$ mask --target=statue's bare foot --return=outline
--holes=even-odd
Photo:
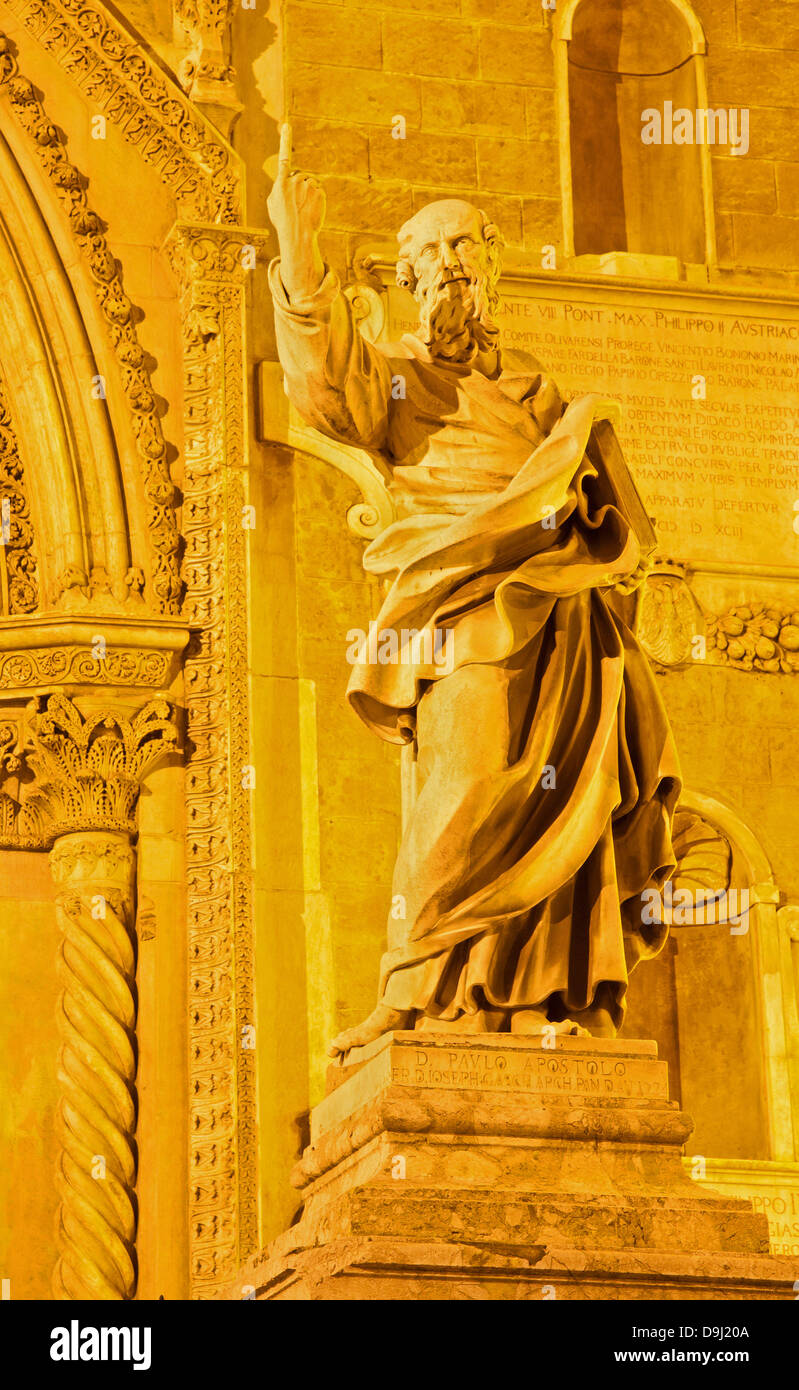
[[[589,1029],[572,1019],[567,1019],[556,1022],[551,1021],[544,1010],[530,1009],[514,1009],[511,1014],[510,1032],[531,1035],[544,1035],[548,1036],[559,1035],[585,1036],[589,1035]]]
[[[406,1026],[410,1017],[408,1012],[398,1010],[385,1005],[378,1005],[371,1015],[359,1025],[343,1031],[333,1040],[328,1049],[328,1055],[335,1057],[347,1053],[350,1049],[364,1045],[386,1033]]]

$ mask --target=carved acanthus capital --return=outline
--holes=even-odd
[[[177,223],[167,237],[164,248],[172,270],[186,289],[203,282],[215,286],[233,285],[242,288],[259,263],[265,263],[268,242],[267,233],[256,229],[207,226]]]
[[[142,776],[158,759],[177,745],[177,732],[172,705],[165,699],[154,699],[129,719],[107,708],[84,716],[67,696],[57,692],[39,701],[29,718],[26,762],[34,777],[31,785],[22,788],[18,830],[23,835],[40,837],[48,844],[61,835],[82,831],[121,831],[133,834],[136,828],[136,811]]]

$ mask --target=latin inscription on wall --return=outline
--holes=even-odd
[[[644,290],[551,278],[504,286],[501,322],[505,347],[534,354],[552,374],[567,397],[594,390],[619,400],[624,408],[619,433],[628,462],[659,533],[659,553],[680,559],[748,565],[799,566],[799,302],[717,294]],[[387,339],[414,328],[413,307],[408,296],[390,289]]]

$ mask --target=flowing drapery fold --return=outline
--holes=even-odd
[[[417,739],[421,787],[397,862],[392,894],[406,904],[406,919],[393,927],[383,966],[383,996],[392,1006],[450,1018],[482,1008],[531,1008],[555,997],[566,1011],[587,1008],[602,981],[615,985],[617,1021],[621,1021],[628,971],[640,959],[661,949],[666,930],[641,922],[641,891],[661,884],[673,867],[669,825],[679,789],[679,773],[665,713],[646,661],[611,601],[612,585],[636,569],[639,543],[614,506],[592,507],[595,468],[585,454],[591,426],[609,407],[600,397],[585,397],[569,405],[560,421],[501,493],[461,516],[425,514],[398,521],[367,549],[366,569],[393,579],[375,627],[399,635],[398,659],[355,666],[347,695],[362,719],[385,739]]]

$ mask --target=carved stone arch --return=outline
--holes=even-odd
[[[212,113],[219,110],[219,94],[205,89],[190,100],[156,54],[148,50],[124,18],[115,16],[101,0],[47,0],[47,4],[30,4],[28,0],[4,0],[5,6],[89,99],[120,132],[130,148],[157,171],[164,185],[173,192],[181,218],[199,223],[239,223],[243,214],[243,160],[201,108],[209,105]],[[225,4],[200,8],[225,11]],[[175,5],[185,12],[188,5]]]
[[[130,564],[121,477],[105,402],[92,399],[92,378],[112,375],[101,372],[102,352],[93,353],[68,275],[42,215],[44,189],[35,198],[5,139],[0,146],[0,184],[3,210],[0,216],[0,270],[5,290],[0,308],[3,371],[11,397],[19,446],[31,479],[32,503],[40,542],[44,607],[52,605],[60,578],[69,572],[85,587],[91,568],[99,564],[106,570],[120,600],[124,597],[124,579]]]
[[[694,812],[716,828],[730,843],[733,853],[731,882],[747,889],[749,896],[749,926],[758,1013],[757,1021],[762,1047],[769,1157],[775,1160],[790,1160],[796,1156],[791,1100],[795,1088],[795,1060],[799,1051],[799,1022],[796,996],[792,980],[790,932],[780,919],[780,891],[768,857],[756,834],[737,812],[719,799],[694,791],[685,791],[680,807]]]
[[[703,28],[689,0],[665,0],[683,19],[690,34],[694,53],[703,54],[708,50]],[[556,38],[571,40],[575,14],[583,0],[567,0],[566,4],[556,10],[555,33]]]
[[[97,601],[104,612],[137,599],[147,576],[148,606],[158,612],[176,612],[180,592],[174,498],[158,411],[135,326],[135,312],[124,292],[120,267],[108,248],[102,223],[88,202],[85,181],[69,160],[62,138],[49,121],[31,84],[19,74],[8,41],[0,35],[0,269],[4,290],[0,311],[0,355],[14,416],[21,455],[27,468],[40,553],[42,607],[80,608]],[[149,554],[133,553],[131,537],[150,537]]]

